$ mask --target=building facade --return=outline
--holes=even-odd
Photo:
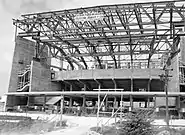
[[[168,104],[170,109],[182,112],[184,107],[184,102],[185,90],[184,86],[185,82],[185,54],[184,23],[185,17],[183,13],[185,9],[180,1],[170,1],[166,2],[158,2],[114,5],[101,6],[39,13],[22,15],[22,18],[14,20],[13,24],[20,29],[16,38],[11,74],[7,96],[7,107],[20,106],[44,106],[45,108],[50,104],[60,105],[58,95],[64,97],[64,106],[68,112],[71,108],[79,106],[91,111],[95,108],[101,108],[103,105],[104,110],[110,111],[122,107],[131,110],[135,108],[162,108],[166,106],[165,90],[168,90]]]

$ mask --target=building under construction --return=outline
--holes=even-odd
[[[185,9],[182,1],[164,1],[160,2],[139,3],[129,4],[107,5],[56,11],[44,12],[40,13],[24,14],[18,19],[13,20],[16,30],[15,47],[6,105],[7,109],[12,107],[21,106],[26,106],[33,110],[37,110],[40,107],[46,108],[52,105],[64,107],[66,112],[70,112],[78,106],[82,107],[86,113],[96,113],[102,107],[104,112],[109,112],[117,109],[121,107],[130,111],[137,108],[163,108],[166,104],[166,99],[168,99],[169,110],[175,110],[180,113],[185,111],[184,97],[185,93]],[[168,98],[164,98],[167,94]]]

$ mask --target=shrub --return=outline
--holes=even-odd
[[[119,122],[122,123],[119,125],[120,135],[153,135],[154,133],[154,128],[151,124],[154,120],[154,111],[152,110],[137,110],[134,112],[130,112],[123,117],[124,121]]]

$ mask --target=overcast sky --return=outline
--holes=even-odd
[[[9,83],[9,79],[11,68],[11,64],[13,55],[14,43],[14,33],[15,29],[12,23],[12,18],[19,18],[21,14],[33,12],[37,12],[53,10],[62,10],[66,9],[83,7],[99,5],[121,4],[130,3],[141,2],[158,1],[162,1],[160,0],[0,0],[0,29],[0,43],[1,47],[0,52],[0,64],[1,62],[0,71],[0,95],[2,95],[7,92],[8,87]]]

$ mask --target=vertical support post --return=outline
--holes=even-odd
[[[43,110],[45,113],[46,105],[46,95],[44,95],[44,102],[43,106],[44,110]]]
[[[73,107],[72,106],[72,103],[73,101],[71,96],[69,99],[69,108]]]
[[[84,85],[84,91],[88,90],[87,89],[87,85],[85,83]]]
[[[113,108],[117,107],[116,106],[116,104],[117,100],[115,96],[114,98],[114,104]]]
[[[27,99],[27,106],[29,106],[29,104],[30,96],[28,94]]]
[[[147,91],[150,92],[151,80],[152,79],[149,79],[148,84],[147,88],[148,86]],[[150,102],[150,97],[147,97],[147,108],[149,108]]]
[[[150,106],[150,98],[148,96],[147,101],[147,108],[151,107]]]
[[[107,110],[108,104],[108,95],[105,100],[105,107]]]
[[[85,102],[86,102],[86,98],[84,94],[83,97],[83,102],[82,107],[85,108],[86,107]]]
[[[30,101],[29,103],[30,97],[31,96],[27,95],[27,101],[26,110],[27,113],[29,105]]]
[[[123,94],[121,94],[121,98],[120,105],[121,109],[120,114],[120,123],[121,121],[120,125],[122,122],[122,118],[123,106]]]
[[[118,68],[121,68],[120,55],[118,55]],[[120,44],[118,44],[118,52],[120,52]]]
[[[157,105],[156,104],[156,99],[157,99],[155,94],[154,99],[154,106],[155,110]]]
[[[72,88],[73,90],[71,83],[70,85],[70,91],[72,91]]]
[[[62,94],[61,96],[60,109],[60,115],[61,113],[60,118],[60,126],[62,126],[63,113],[63,106],[64,96]]]
[[[133,79],[131,77],[131,92],[133,92]]]
[[[131,94],[130,96],[130,103],[131,111],[133,108],[133,98]]]
[[[167,69],[165,69],[165,90],[166,104],[166,120],[167,128],[169,128],[169,114],[168,101],[168,80],[169,70]]]
[[[98,96],[98,103],[97,116],[97,128],[98,130],[99,122],[99,116],[100,104],[100,93],[101,85],[99,83],[98,88],[99,89]]]
[[[133,108],[133,98],[131,94],[130,96],[130,103],[131,111]],[[133,92],[133,78],[131,78],[131,92]]]
[[[178,114],[179,120],[181,118],[180,109],[180,94],[177,98],[177,106]]]
[[[63,60],[62,53],[59,54],[61,55],[60,62],[60,66],[63,71]]]

